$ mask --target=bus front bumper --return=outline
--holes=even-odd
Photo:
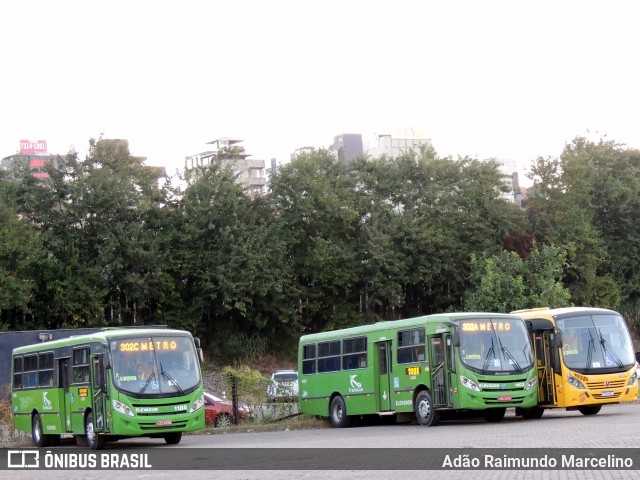
[[[137,416],[131,417],[114,411],[112,420],[112,434],[127,436],[149,436],[180,431],[185,432],[195,431],[204,428],[205,420],[205,412],[203,407],[196,412],[191,414],[184,414],[148,416]]]
[[[537,388],[533,388],[528,391],[523,390],[498,392],[490,391],[484,391],[478,392],[462,388],[459,391],[462,398],[460,398],[460,405],[464,405],[464,409],[479,410],[484,410],[490,408],[512,408],[516,407],[523,408],[528,408],[537,406],[538,402],[537,393]]]

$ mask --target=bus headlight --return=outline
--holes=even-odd
[[[479,392],[481,391],[477,383],[466,377],[461,375],[460,378],[461,384],[467,388]]]
[[[632,374],[629,380],[628,385],[633,385],[637,379],[638,378],[638,374],[637,371],[633,374]]]
[[[204,396],[200,396],[191,406],[189,412],[190,410],[190,413],[194,412],[203,407],[204,403]]]
[[[114,410],[125,415],[130,416],[134,416],[134,414],[131,408],[123,403],[120,402],[116,400],[112,400],[112,403]]]
[[[585,389],[585,388],[581,381],[580,381],[572,375],[569,372],[567,376],[568,383],[576,388],[581,389]]]
[[[537,385],[537,376],[536,378],[535,376],[531,378],[525,387],[525,390],[529,390],[533,388]]]

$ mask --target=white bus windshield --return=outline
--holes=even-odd
[[[132,337],[124,339],[112,340],[110,346],[112,361],[113,379],[117,388],[123,392],[137,396],[149,395],[154,396],[172,394],[183,394],[194,389],[200,382],[200,372],[196,353],[191,339],[187,337],[157,336],[159,337]]]
[[[627,369],[635,363],[631,340],[624,320],[621,316],[612,314],[600,314],[596,315],[584,315],[556,320],[556,324],[562,335],[562,353],[565,365],[569,368],[586,372],[603,369]]]
[[[533,363],[533,357],[529,339],[525,324],[521,320],[503,319],[482,320],[464,320],[459,323],[460,351],[460,358],[465,365],[483,373],[510,372],[521,372],[531,367]]]

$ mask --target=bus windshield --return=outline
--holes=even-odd
[[[483,373],[508,372],[522,372],[532,367],[533,357],[527,330],[523,321],[512,319],[503,319],[491,320],[465,320],[459,323],[460,341],[460,346],[459,350],[461,359],[465,365]]]
[[[197,357],[193,343],[189,337],[173,336],[160,336],[156,337],[133,337],[110,341],[110,347],[114,382],[117,388],[126,393],[139,397],[148,395],[152,396],[178,394],[183,394],[192,390],[199,385],[200,379],[199,367]]]
[[[562,352],[565,364],[569,368],[586,372],[596,369],[626,369],[635,362],[631,341],[625,322],[621,316],[612,314],[600,314],[596,315],[582,315],[571,318],[559,319],[555,322],[562,335]]]

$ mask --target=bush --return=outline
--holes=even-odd
[[[243,366],[236,368],[228,366],[223,369],[226,386],[227,396],[230,397],[233,391],[233,378],[236,377],[237,387],[237,396],[239,401],[252,405],[256,405],[264,402],[266,397],[266,390],[270,379],[265,378],[259,371],[254,370],[247,366]]]

